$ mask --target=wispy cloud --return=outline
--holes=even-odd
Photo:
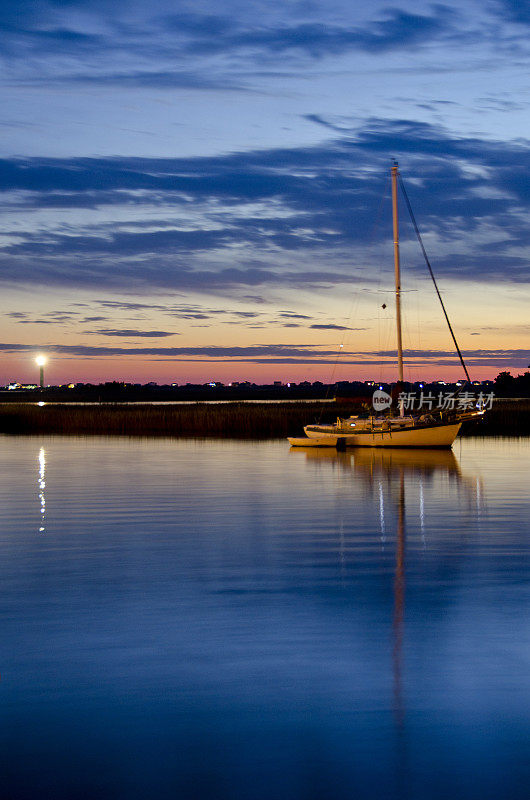
[[[123,347],[52,344],[47,346],[47,352],[66,355],[101,358],[112,357],[158,358],[184,362],[189,361],[202,361],[210,363],[222,363],[228,361],[236,363],[301,364],[323,365],[336,363],[337,351],[309,345],[261,344],[243,347],[239,346],[156,347]],[[463,350],[469,365],[505,368],[525,368],[530,358],[530,350],[526,349]],[[430,349],[406,351],[407,365],[430,368],[436,366],[458,365],[458,359],[452,351],[439,351]],[[382,366],[395,365],[396,355],[394,350],[380,350],[364,353],[342,352],[341,363],[349,365]],[[0,343],[0,351],[8,353],[38,352],[42,345]]]
[[[313,324],[309,326],[311,329],[324,330],[350,331],[361,331],[368,330],[365,328],[353,328],[339,325],[335,324]]]
[[[507,20],[524,25],[530,25],[530,6],[527,0],[495,0],[495,5],[498,14],[502,19]]]
[[[351,50],[361,50],[376,53],[405,48],[413,44],[421,44],[433,38],[437,38],[453,29],[451,10],[446,6],[439,5],[431,8],[430,13],[420,15],[393,8],[385,10],[380,17],[364,25],[352,26],[311,22],[273,26],[255,24],[247,28],[241,27],[234,29],[233,20],[221,17],[210,17],[210,25],[206,24],[205,18],[197,15],[181,14],[167,17],[165,23],[178,34],[184,33],[189,37],[188,46],[196,52],[222,51],[227,52],[257,50],[275,53],[302,51],[314,58],[319,58],[331,54],[336,55]]]
[[[4,246],[0,253],[0,281],[11,284],[95,287],[131,292],[166,289],[224,294],[234,290],[279,285],[321,287],[372,279],[366,263],[374,258],[368,247],[384,188],[389,153],[398,153],[415,182],[408,189],[423,231],[444,243],[440,252],[431,254],[439,274],[467,280],[487,276],[518,282],[527,281],[530,235],[523,210],[530,200],[530,186],[524,175],[530,170],[530,144],[524,141],[506,142],[453,135],[440,127],[417,122],[373,120],[347,134],[312,147],[274,149],[207,158],[173,159],[114,158],[102,159],[5,159],[0,162],[0,181],[5,190],[27,200],[27,209],[47,208],[46,224],[40,227],[31,216],[26,216],[27,230],[4,228]],[[121,221],[103,223],[88,213],[64,229],[64,212],[50,212],[49,199],[60,196],[66,210],[70,201],[75,209],[94,192],[104,190],[101,205],[111,219],[113,206],[120,210]],[[176,317],[202,319],[201,310],[175,310]],[[127,197],[136,199],[130,211],[123,212]],[[175,221],[168,219],[168,208],[174,208]],[[403,229],[404,244],[412,231]],[[123,221],[123,213],[130,213],[130,222]],[[382,234],[389,237],[388,220]]]
[[[173,303],[149,303],[95,299],[90,303],[71,303],[63,310],[52,311],[39,315],[21,311],[6,312],[6,316],[16,324],[31,325],[55,325],[74,324],[78,326],[96,322],[107,322],[120,320],[123,327],[100,327],[82,332],[92,335],[132,337],[161,338],[180,334],[176,331],[160,330],[142,330],[141,328],[126,326],[126,321],[150,319],[153,314],[187,322],[203,321],[218,325],[235,325],[255,328],[276,327],[286,319],[312,320],[311,316],[285,310],[271,316],[264,311],[258,311],[229,308],[215,308],[205,304]],[[110,316],[104,316],[99,314],[87,315],[86,311],[89,307],[106,309]],[[297,322],[296,327],[301,327]]]
[[[313,60],[354,52],[377,54],[421,46],[456,33],[456,13],[449,5],[433,4],[420,13],[397,7],[375,8],[372,17],[363,20],[357,9],[343,7],[340,21],[334,8],[321,8],[318,13],[311,13],[309,6],[289,9],[262,5],[259,13],[252,13],[231,2],[224,3],[221,11],[182,6],[176,13],[173,4],[159,4],[156,9],[144,4],[131,3],[128,25],[109,7],[72,1],[64,4],[44,0],[37,4],[21,3],[17,13],[11,3],[3,3],[0,13],[3,54],[12,59],[25,59],[28,63],[26,74],[39,79],[38,69],[30,69],[45,56],[56,58],[57,66],[40,77],[60,81],[71,80],[114,84],[164,87],[221,88],[221,84],[212,73],[191,71],[187,67],[201,59],[210,63],[213,57],[251,59],[254,64],[274,60],[280,55],[304,57]],[[160,62],[169,65],[176,62],[180,69],[159,69]],[[129,70],[113,70],[115,63],[131,65]],[[138,62],[149,65],[148,69],[138,70]],[[244,74],[243,61],[240,65],[240,74]]]
[[[82,333],[93,335],[98,335],[110,337],[141,338],[166,338],[180,334],[170,331],[146,331],[131,329],[109,329],[101,328],[92,331],[90,330],[86,330]]]

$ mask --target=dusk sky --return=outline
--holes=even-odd
[[[530,362],[529,286],[530,226],[530,96],[529,91],[530,1],[496,0],[449,2],[329,0],[325,2],[128,0],[4,0],[0,7],[2,119],[0,178],[2,213],[0,269],[2,295],[0,383],[37,380],[36,353],[47,353],[46,382],[123,380],[145,382],[395,379],[396,375],[389,170],[393,158],[397,158],[441,290],[473,379],[492,378],[505,369],[522,373]],[[402,248],[407,380],[463,376],[403,205]]]

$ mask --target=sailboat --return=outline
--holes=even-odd
[[[464,421],[482,415],[484,409],[475,409],[468,411],[432,412],[405,416],[403,402],[399,403],[399,416],[370,416],[367,420],[356,416],[344,419],[338,418],[334,424],[317,424],[304,426],[305,437],[287,437],[292,447],[335,447],[341,449],[347,446],[357,447],[451,448]],[[459,357],[469,384],[470,378],[442,299],[399,173],[398,163],[394,162],[391,171],[395,286],[398,386],[402,386],[404,377],[401,310],[401,282],[398,205],[398,183],[399,179],[418,240],[422,250]]]

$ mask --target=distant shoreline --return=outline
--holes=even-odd
[[[385,382],[340,382],[336,384],[325,384],[318,381],[311,383],[305,381],[300,383],[256,384],[245,383],[224,385],[219,383],[174,385],[133,385],[114,381],[101,384],[73,384],[58,386],[46,386],[42,389],[19,386],[15,389],[0,389],[0,403],[47,402],[110,402],[114,403],[191,402],[222,401],[236,402],[251,401],[283,402],[292,401],[332,401],[335,397],[339,402],[371,404],[373,393],[379,388],[394,395],[398,386]],[[486,396],[493,392],[495,397],[520,398],[530,398],[530,384],[514,379],[515,385],[500,385],[490,380],[464,387],[462,383],[440,382],[404,382],[400,388],[407,393],[423,394],[456,393],[470,391],[477,395],[481,393]]]
[[[315,422],[333,422],[338,416],[345,417],[359,412],[358,406],[347,403],[324,403],[320,400],[300,402],[251,402],[235,401],[224,403],[193,402],[182,404],[116,403],[89,404],[43,403],[0,403],[0,434],[95,435],[153,436],[234,438],[245,439],[271,439],[302,434],[303,426]],[[499,399],[480,422],[465,425],[462,431],[463,436],[530,435],[530,400]]]

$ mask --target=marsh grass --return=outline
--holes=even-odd
[[[500,435],[514,436],[521,435],[530,435],[530,399],[514,400],[507,400],[499,399],[494,404],[492,410],[487,412],[482,420],[478,423],[465,424],[462,434],[475,436]]]
[[[290,435],[302,435],[303,426],[315,422],[333,422],[338,415],[345,417],[354,412],[354,408],[344,404],[339,405],[316,403],[243,403],[234,402],[219,405],[198,403],[182,405],[120,404],[84,405],[76,406],[56,404],[37,405],[8,403],[0,405],[0,434],[31,434],[100,435],[201,437],[252,439],[280,438]],[[514,402],[499,401],[480,423],[466,426],[463,435],[530,435],[530,400]]]
[[[324,411],[322,403],[278,403],[248,404],[235,402],[227,404],[146,405],[109,404],[84,406],[13,404],[0,405],[0,433],[33,434],[37,433],[82,435],[86,434],[142,436],[211,437],[257,439],[278,438],[302,431],[303,426],[313,421],[333,421],[337,415],[327,407]]]

